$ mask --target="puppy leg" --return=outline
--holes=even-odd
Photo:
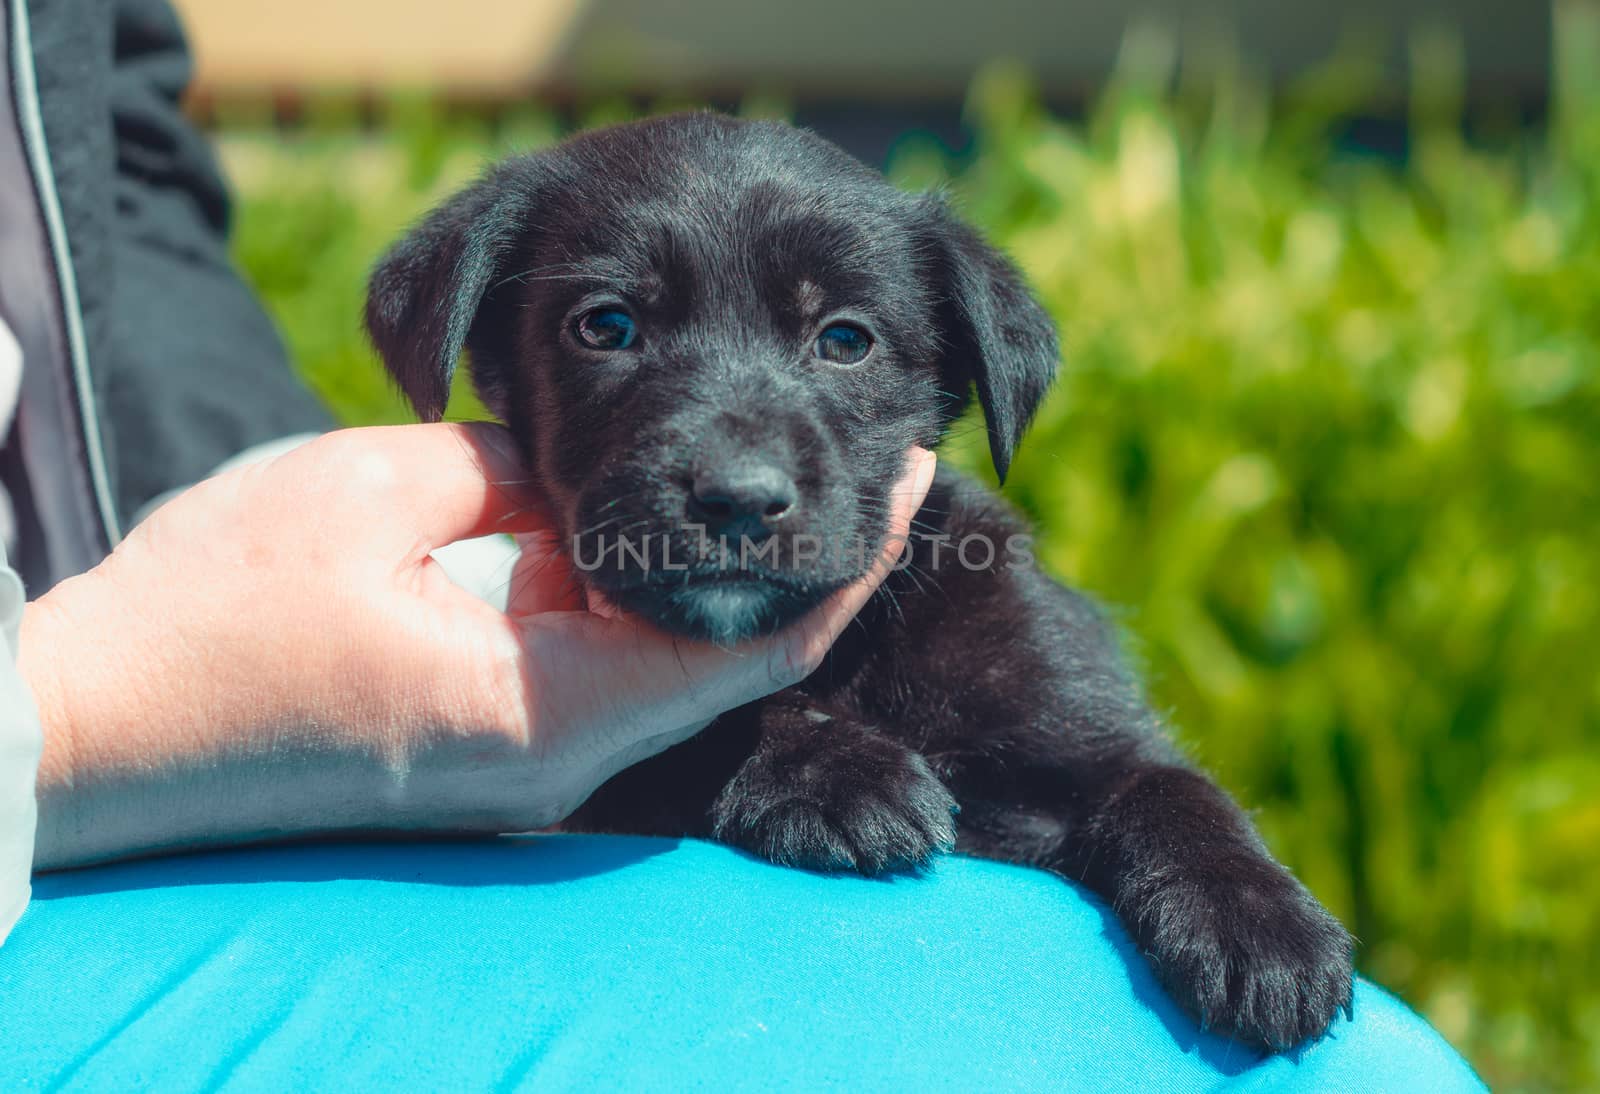
[[[1131,772],[1100,803],[1070,848],[1069,866],[1112,901],[1171,992],[1207,1025],[1225,1034],[1279,1051],[1325,1031],[1338,1010],[1349,1007],[1352,985],[1352,940],[1345,930],[1289,871],[1271,857],[1246,817],[1221,789],[1196,772],[1179,768],[1154,768]]]
[[[897,605],[868,620],[882,632],[835,653],[834,675],[850,695],[866,697],[865,718],[920,751],[960,803],[958,851],[1047,868],[1088,885],[1108,901],[1173,997],[1209,1028],[1256,1045],[1278,1049],[1323,1032],[1351,996],[1352,942],[1342,927],[1267,850],[1243,812],[1172,745],[1120,655],[1119,635],[1092,601],[1026,564],[975,571],[946,565],[933,573],[938,595],[922,596],[911,573],[891,577]],[[920,521],[959,542],[976,533],[1002,544],[1022,526],[982,492],[937,481]]]
[[[1074,644],[1073,677],[1053,679],[1050,665],[1037,665],[1035,703],[1025,722],[992,722],[981,738],[949,736],[926,753],[961,805],[958,851],[1044,867],[1089,886],[1110,904],[1170,995],[1206,1027],[1256,1046],[1279,1050],[1321,1034],[1352,997],[1352,940],[1342,926],[1266,848],[1245,814],[1213,781],[1189,767],[1149,729],[1154,717],[1126,691],[1113,644],[1085,631]]]
[[[843,710],[821,706],[792,690],[728,713],[699,735],[614,776],[562,824],[562,830],[714,838],[779,863],[818,870],[857,870],[869,874],[921,865],[936,851],[951,849],[955,844],[954,800],[920,755]]]
[[[954,800],[920,754],[846,714],[814,706],[802,698],[782,696],[759,707],[760,742],[711,807],[714,837],[782,864],[818,870],[855,870],[868,874],[922,866],[934,852],[951,850],[955,845]]]
[[[1034,811],[967,801],[959,848],[974,853],[1014,857],[1019,850],[1040,865],[1087,884],[1110,903],[1170,994],[1209,1029],[1261,1047],[1280,1050],[1321,1034],[1351,999],[1352,945],[1349,935],[1290,872],[1272,858],[1240,809],[1200,773],[1173,765],[1128,769],[1074,816]]]

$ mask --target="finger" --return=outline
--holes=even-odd
[[[575,728],[579,724],[607,727],[606,743],[609,748],[631,747],[633,740],[706,720],[799,681],[817,666],[830,646],[888,574],[904,548],[911,518],[931,487],[935,463],[933,454],[914,448],[906,472],[893,491],[894,504],[885,550],[868,576],[839,592],[794,627],[777,635],[728,648],[670,636],[631,615],[599,615],[588,612],[549,614],[524,621],[529,658],[543,680],[555,682],[549,701],[592,701],[593,710],[544,711],[556,717],[545,725]]]
[[[669,635],[630,614],[607,618],[588,611],[542,614],[521,620],[521,637],[534,688],[535,726],[539,732],[560,734],[568,748],[580,748],[597,756],[617,754],[643,740],[708,720],[780,687],[765,644],[729,648]]]
[[[519,534],[515,538],[519,553],[512,573],[506,610],[508,615],[519,617],[551,612],[569,612],[583,610],[584,596],[568,555],[560,549],[559,537],[552,529],[537,532]]]
[[[930,490],[938,462],[932,452],[914,447],[909,454],[907,468],[891,491],[891,514],[883,549],[873,567],[864,576],[833,595],[816,610],[773,640],[779,644],[775,654],[783,662],[788,674],[801,680],[819,665],[827,652],[893,569],[907,546],[911,522]]]

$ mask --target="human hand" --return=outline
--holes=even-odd
[[[37,697],[47,740],[38,785],[40,816],[35,865],[47,868],[172,848],[336,831],[377,830],[529,830],[558,821],[615,772],[686,738],[720,713],[797,681],[810,672],[887,572],[933,477],[933,456],[915,448],[897,488],[887,551],[875,571],[781,634],[729,650],[666,636],[634,618],[582,609],[561,556],[531,546],[549,528],[505,430],[477,424],[391,427],[335,432],[271,462],[208,479],[157,510],[97,569],[58,586],[25,611],[18,664]],[[506,611],[491,607],[451,583],[429,552],[452,541],[502,531],[532,537]]]

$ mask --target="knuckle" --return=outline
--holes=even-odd
[[[822,636],[815,628],[804,626],[794,634],[776,644],[769,659],[769,676],[771,683],[780,689],[800,683],[819,668],[827,651],[827,645],[821,640]]]
[[[389,452],[369,444],[346,441],[329,454],[335,458],[334,471],[353,489],[364,494],[383,494],[397,489],[401,478],[397,462]]]

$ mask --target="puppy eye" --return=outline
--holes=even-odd
[[[628,348],[635,339],[635,322],[627,312],[611,307],[602,307],[590,311],[581,316],[576,326],[577,336],[589,347],[600,350],[619,350]]]
[[[860,363],[869,355],[874,344],[870,335],[863,329],[852,324],[833,324],[821,332],[815,343],[814,351],[817,358],[836,364],[850,365]]]

